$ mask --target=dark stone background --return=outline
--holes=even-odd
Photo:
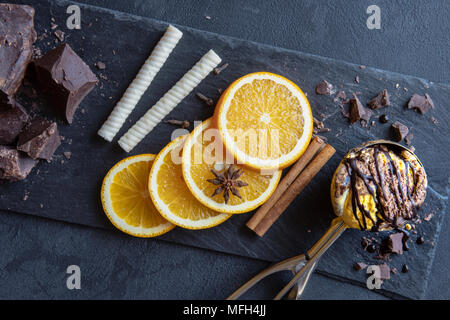
[[[158,240],[143,242],[118,233],[62,223],[44,219],[12,214],[1,214],[0,219],[0,237],[3,244],[0,248],[0,298],[132,298],[219,299],[225,297],[251,276],[268,265],[264,262],[171,244]],[[306,1],[302,3],[275,2],[205,1],[188,2],[174,1],[115,1],[85,0],[83,2],[232,36],[321,55],[356,63],[418,76],[438,82],[449,82],[447,47],[448,6],[442,0],[424,4],[414,1],[398,1],[394,3],[383,1]],[[377,299],[383,297],[368,290],[315,273],[305,294],[305,298],[342,298]],[[449,245],[448,232],[442,231],[426,298],[450,298],[450,292],[447,272]],[[246,298],[269,298],[289,277],[287,273],[270,279]],[[71,264],[79,264],[83,273],[82,290],[75,292],[65,288],[65,268]],[[379,4],[382,11],[382,30],[368,30],[365,25],[367,5]],[[442,230],[449,224],[447,217]]]

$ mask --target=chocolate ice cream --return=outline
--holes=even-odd
[[[377,231],[400,227],[407,221],[415,217],[417,213],[417,208],[421,206],[426,197],[427,179],[425,171],[421,164],[413,154],[405,150],[394,150],[386,145],[375,145],[351,152],[347,156],[340,164],[334,176],[331,189],[333,206],[336,214],[343,217],[345,223],[350,227],[365,230]]]

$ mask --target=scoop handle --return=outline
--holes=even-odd
[[[326,251],[339,237],[343,233],[347,227],[341,217],[333,219],[331,226],[325,233],[313,246],[308,252],[309,259],[306,263],[295,275],[292,279],[277,295],[273,300],[280,300],[293,286],[297,284],[297,291],[298,293],[296,298],[299,298],[304,289],[309,281],[311,274],[317,263],[320,258]]]

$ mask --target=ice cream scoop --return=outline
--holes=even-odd
[[[413,219],[417,214],[417,210],[423,203],[426,197],[427,177],[423,165],[413,152],[401,144],[385,140],[374,140],[366,143],[349,151],[339,165],[333,176],[331,187],[331,200],[336,217],[332,222],[330,227],[308,252],[288,259],[278,263],[256,275],[231,295],[227,299],[236,299],[250,288],[267,276],[275,272],[286,270],[291,270],[295,275],[291,280],[277,295],[274,299],[280,299],[292,288],[288,298],[299,299],[318,261],[323,254],[339,237],[348,228],[354,228],[369,231],[379,231],[400,228],[409,220]]]
[[[392,142],[379,140],[371,142],[360,147],[351,150],[340,163],[333,177],[331,188],[331,199],[335,214],[342,217],[345,224],[350,227],[362,230],[377,231],[400,227],[417,215],[417,210],[422,204],[426,198],[427,179],[425,171],[420,161],[411,151],[400,145]]]

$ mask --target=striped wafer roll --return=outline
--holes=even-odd
[[[130,152],[146,135],[152,131],[154,127],[188,95],[221,61],[221,58],[212,50],[210,50],[196,63],[194,67],[185,74],[160,100],[141,117],[135,125],[129,129],[127,133],[120,138],[118,143],[125,151]]]
[[[119,131],[130,114],[134,109],[144,93],[150,85],[152,81],[163,65],[181,38],[183,34],[180,30],[170,25],[156,46],[149,57],[141,68],[136,77],[129,86],[120,101],[118,102],[110,115],[98,132],[99,135],[108,141],[112,141],[118,131]]]

